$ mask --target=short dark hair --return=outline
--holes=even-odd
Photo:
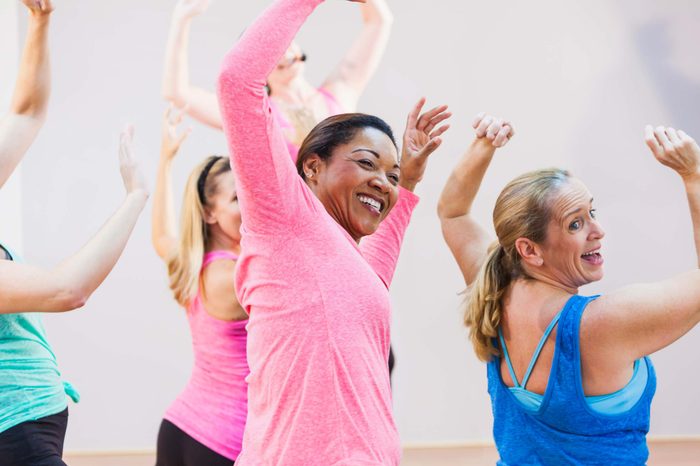
[[[304,161],[314,154],[318,155],[323,160],[328,160],[335,148],[351,141],[361,129],[372,128],[380,131],[389,137],[395,147],[398,148],[392,129],[385,121],[378,117],[360,113],[345,113],[327,118],[314,127],[304,140],[299,150],[297,160],[297,172],[305,180]]]

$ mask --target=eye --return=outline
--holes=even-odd
[[[570,231],[576,231],[580,229],[582,225],[582,221],[579,219],[577,219],[570,223],[569,228]]]
[[[387,176],[392,183],[392,184],[397,185],[398,185],[399,181],[399,176],[395,174],[388,174]]]
[[[361,159],[357,161],[357,162],[364,167],[369,169],[373,169],[374,167],[374,165],[370,160],[366,159]]]
[[[597,211],[596,209],[591,209],[589,212],[589,216],[590,214],[591,218],[596,219],[597,215]]]

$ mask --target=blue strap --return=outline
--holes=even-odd
[[[554,317],[546,329],[539,342],[524,376],[522,384],[519,383],[516,377],[508,352],[500,325],[498,329],[499,337],[507,365],[509,371],[515,387],[521,388],[525,388],[535,364],[538,359],[543,347],[554,327],[558,322],[564,309],[561,309]]]
[[[500,325],[499,326],[498,331],[502,349],[503,349],[504,355],[511,378],[516,387],[520,388],[521,387],[516,377],[508,352],[502,332]]]

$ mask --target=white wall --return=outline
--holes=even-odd
[[[603,292],[630,282],[659,279],[694,266],[690,224],[681,185],[672,173],[655,162],[643,145],[642,130],[646,122],[680,126],[700,138],[700,66],[694,44],[700,39],[700,5],[692,1],[558,0],[489,2],[389,0],[397,20],[385,61],[361,102],[361,110],[385,117],[399,134],[411,103],[425,93],[433,103],[448,102],[455,113],[453,126],[418,193],[423,197],[407,237],[392,293],[395,306],[394,339],[398,362],[394,382],[396,415],[404,443],[453,442],[490,439],[491,418],[483,365],[473,356],[461,324],[459,272],[441,238],[434,205],[453,164],[471,139],[470,118],[482,109],[512,119],[519,133],[508,149],[498,154],[477,203],[477,213],[487,224],[496,194],[509,179],[526,170],[551,165],[569,167],[590,186],[606,230],[607,278],[584,292]],[[54,85],[49,121],[23,167],[25,255],[34,262],[52,264],[81,245],[123,198],[117,165],[117,136],[123,122],[134,121],[139,155],[150,178],[154,179],[163,106],[159,90],[163,51],[172,0],[90,2],[67,0],[59,2],[52,26]],[[160,416],[186,382],[192,362],[185,317],[168,295],[164,270],[149,246],[148,208],[116,270],[82,311],[47,318],[48,332],[65,376],[81,390],[84,401],[72,407],[67,449],[124,449],[153,447]],[[654,358],[660,380],[653,410],[653,435],[700,435],[697,394],[700,333],[696,330]],[[266,2],[218,2],[194,24],[192,32],[192,81],[212,89],[222,56]],[[327,2],[312,17],[298,39],[309,56],[309,73],[318,83],[359,28],[359,14],[347,2]],[[189,169],[206,154],[225,151],[224,136],[197,124],[176,165],[176,185],[181,186]]]
[[[0,109],[8,108],[13,90],[14,80],[17,70],[19,47],[18,37],[17,4],[13,1],[0,2],[0,70],[2,70],[2,85],[0,85]],[[22,221],[21,182],[21,167],[19,167],[5,184],[0,191],[0,209],[3,219],[0,223],[0,241],[21,253],[22,245]]]

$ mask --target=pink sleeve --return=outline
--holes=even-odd
[[[359,246],[364,257],[383,282],[389,289],[394,274],[405,232],[411,218],[412,213],[419,200],[418,196],[407,190],[400,188],[399,197],[397,202],[387,217],[380,225],[375,233],[362,239]]]
[[[262,233],[278,231],[297,221],[298,208],[309,194],[291,160],[284,137],[271,111],[269,100],[264,88],[267,77],[277,64],[303,23],[322,0],[277,0],[254,22],[224,59],[218,82],[218,96],[224,131],[228,141],[232,168],[236,178],[239,200],[243,214],[243,227],[247,230]]]

